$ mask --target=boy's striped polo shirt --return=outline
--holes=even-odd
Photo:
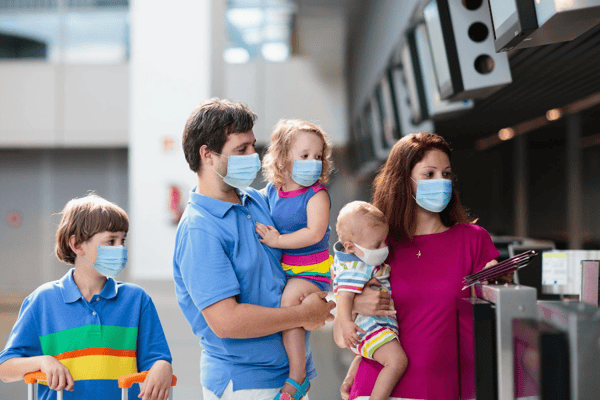
[[[119,400],[121,395],[116,381],[120,376],[150,369],[157,360],[171,361],[169,349],[155,308],[149,296],[138,286],[108,279],[101,293],[93,296],[89,302],[82,296],[73,279],[73,268],[60,280],[42,285],[25,299],[4,351],[0,352],[0,363],[14,357],[27,357],[41,355],[53,356],[69,369],[75,381],[74,392],[64,392],[64,399],[86,399]],[[38,399],[55,399],[55,393],[41,384]],[[137,385],[129,392],[132,398],[139,393]]]

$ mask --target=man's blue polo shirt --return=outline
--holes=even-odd
[[[288,361],[280,333],[252,339],[222,339],[216,336],[207,324],[202,314],[203,309],[226,298],[235,297],[238,303],[246,303],[269,307],[279,307],[286,277],[280,265],[281,251],[264,245],[260,241],[255,226],[256,222],[274,226],[265,196],[256,190],[249,187],[245,192],[238,191],[241,205],[215,199],[195,193],[195,187],[190,194],[190,199],[178,227],[173,260],[175,287],[179,304],[195,335],[199,337],[203,349],[201,361],[201,384],[220,398],[229,381],[233,381],[233,390],[277,388],[283,386],[289,370]],[[310,380],[316,377],[308,340],[307,334],[307,375]]]
[[[73,392],[63,391],[63,399],[120,400],[121,394],[117,380],[122,375],[148,370],[159,360],[172,361],[169,349],[154,305],[148,294],[137,285],[119,282],[108,278],[101,293],[93,296],[89,302],[84,298],[73,280],[73,268],[62,279],[42,285],[24,300],[17,320],[12,330],[5,348],[0,354],[0,363],[15,357],[26,357],[49,355],[58,359],[69,369],[75,383]],[[56,399],[56,392],[40,384],[38,399]],[[133,385],[129,393],[136,398],[139,393],[138,385]]]

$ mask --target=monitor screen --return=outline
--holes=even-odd
[[[384,148],[391,148],[398,137],[399,137],[392,95],[390,82],[387,73],[381,80],[376,90],[376,98],[379,106],[380,116],[382,123],[382,131],[384,142]]]
[[[502,35],[508,28],[511,25],[515,22],[518,16],[517,11],[516,0],[489,0],[489,3],[494,31],[496,38]]]
[[[421,100],[419,96],[418,85],[416,79],[415,68],[420,66],[414,65],[408,43],[405,43],[401,49],[401,54],[403,69],[397,71],[397,76],[401,81],[403,77],[408,91],[408,98],[410,99],[411,115],[411,121],[416,125],[426,118],[426,110],[421,109]]]
[[[427,32],[429,39],[430,50],[432,55],[434,70],[438,87],[439,94],[452,93],[452,84],[449,64],[447,54],[438,7],[436,1],[431,1],[423,10],[423,14]]]

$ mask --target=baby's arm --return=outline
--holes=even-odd
[[[282,235],[273,227],[257,223],[256,228],[257,232],[261,237],[260,241],[270,247],[284,249],[297,249],[313,245],[319,242],[324,236],[327,230],[329,223],[329,217],[330,203],[329,196],[325,190],[320,190],[308,201],[307,208],[307,227],[291,233]]]
[[[4,382],[13,382],[23,379],[25,374],[37,371],[41,371],[45,373],[47,378],[48,388],[55,390],[63,390],[73,391],[74,381],[68,369],[61,363],[52,356],[34,356],[32,357],[15,357],[7,360],[0,365],[0,379]]]
[[[338,322],[341,333],[336,336],[336,343],[339,347],[344,348],[357,346],[360,343],[361,339],[357,332],[358,331],[365,335],[365,331],[355,324],[352,317],[352,310],[353,300],[355,296],[355,292],[345,291],[338,291],[337,298],[337,304],[338,312],[336,318],[336,322]]]

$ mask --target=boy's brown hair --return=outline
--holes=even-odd
[[[386,225],[388,224],[388,220],[384,214],[377,208],[371,204],[363,201],[353,201],[343,206],[338,215],[336,226],[336,232],[340,241],[344,242],[348,240],[354,240],[357,232],[365,228],[366,225],[372,226]]]
[[[128,232],[129,224],[128,217],[125,211],[117,205],[101,197],[94,194],[90,194],[82,198],[76,198],[69,201],[65,206],[62,212],[62,217],[56,235],[55,253],[58,259],[68,264],[74,264],[76,255],[69,244],[69,239],[75,235],[75,244],[79,244],[85,242],[98,233],[107,231],[112,232]]]

